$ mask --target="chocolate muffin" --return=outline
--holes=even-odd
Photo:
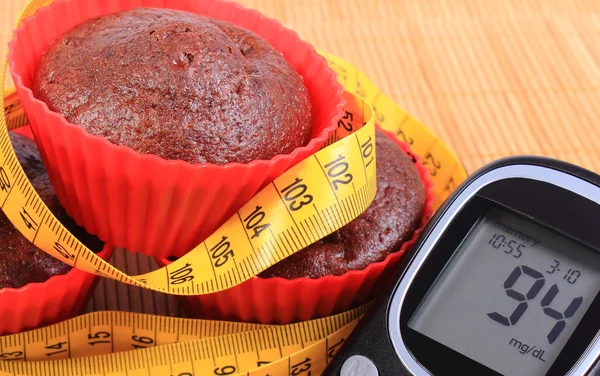
[[[167,159],[198,163],[224,164],[230,162],[246,163],[258,159],[269,159],[278,154],[286,154],[308,143],[311,133],[311,103],[302,78],[284,58],[263,38],[233,24],[181,11],[147,8],[141,8],[92,19],[77,26],[60,37],[41,57],[34,76],[33,93],[52,110],[61,114],[69,121],[86,129],[89,133],[103,137],[115,144],[126,146],[140,153],[151,154]]]
[[[70,270],[69,266],[40,250],[19,233],[2,211],[0,214],[0,288],[19,288],[29,283],[36,282],[43,282],[55,275],[65,274]],[[24,136],[10,132],[10,137],[19,160],[32,184],[44,202],[61,222],[85,244],[95,252],[99,252],[103,246],[102,242],[77,227],[72,219],[68,216],[60,205],[56,197],[34,141]]]
[[[403,243],[411,238],[414,231],[420,224],[425,206],[426,196],[424,185],[412,160],[388,137],[378,131],[376,135],[377,191],[376,195],[370,206],[356,218],[345,226],[326,237],[274,265],[259,275],[264,278],[279,277],[290,279],[305,277],[318,278],[330,275],[341,275],[351,270],[360,270],[375,262],[383,261],[390,253],[398,251]]]

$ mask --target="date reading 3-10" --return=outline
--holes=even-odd
[[[570,268],[569,268],[564,275],[563,278],[566,281],[570,284],[575,284],[577,281],[582,275],[581,271],[576,269]],[[553,260],[553,263],[547,271],[546,269],[546,273],[551,275],[555,273],[555,272],[559,272],[561,271],[560,266],[560,261],[556,260]]]

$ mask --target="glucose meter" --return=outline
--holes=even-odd
[[[434,216],[413,248],[404,258],[389,285],[375,302],[328,368],[325,374],[346,376],[407,375],[525,375],[529,376],[600,375],[600,266],[600,176],[571,164],[541,157],[513,157],[494,162],[471,176],[447,200]]]

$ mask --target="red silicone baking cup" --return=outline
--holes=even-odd
[[[30,283],[18,289],[8,288],[0,289],[0,336],[14,333],[56,323],[73,317],[81,313],[85,307],[94,290],[99,277],[89,273],[72,268],[67,274],[53,276],[43,283]],[[113,247],[106,244],[98,256],[108,261],[113,251]]]
[[[293,322],[310,320],[339,313],[369,301],[379,292],[386,277],[397,266],[403,255],[414,243],[433,213],[434,193],[428,170],[423,166],[419,157],[415,155],[417,168],[426,190],[426,201],[422,221],[409,241],[403,243],[399,251],[391,254],[383,261],[371,264],[366,269],[349,271],[341,276],[328,276],[316,279],[304,278],[289,280],[277,277],[264,279],[256,277],[230,289],[211,294],[186,297],[180,297],[189,315],[200,318],[252,322],[267,324],[287,324]],[[410,152],[409,145],[400,141],[392,133],[381,131],[391,138],[406,152]],[[170,262],[165,258],[156,260],[162,267]]]
[[[58,0],[26,20],[15,32],[8,59],[13,79],[58,197],[68,213],[90,233],[118,247],[159,257],[181,256],[197,245],[261,189],[289,168],[318,150],[335,130],[344,104],[342,87],[322,56],[318,55],[313,47],[277,22],[236,4],[219,0],[116,0],[106,1]],[[168,161],[155,156],[137,153],[129,148],[115,145],[68,122],[63,116],[49,110],[45,104],[34,98],[31,90],[32,78],[39,58],[55,39],[76,25],[90,18],[141,6],[179,9],[231,22],[261,35],[277,49],[303,77],[310,96],[313,109],[313,130],[310,143],[288,154],[276,156],[269,160],[257,160],[246,164],[232,163],[220,166],[211,164],[191,164],[180,161]]]

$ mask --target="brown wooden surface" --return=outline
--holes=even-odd
[[[469,172],[496,158],[517,154],[535,154],[561,158],[600,173],[600,0],[270,0],[238,0],[243,4],[279,20],[318,48],[338,55],[355,64],[400,105],[432,129],[453,148]],[[105,280],[96,293],[93,309],[127,309],[165,314],[179,314],[178,306],[173,299],[117,284]],[[26,0],[0,0],[0,50],[3,56],[16,16]],[[114,261],[132,273],[147,271],[151,261],[135,255],[118,253]]]

